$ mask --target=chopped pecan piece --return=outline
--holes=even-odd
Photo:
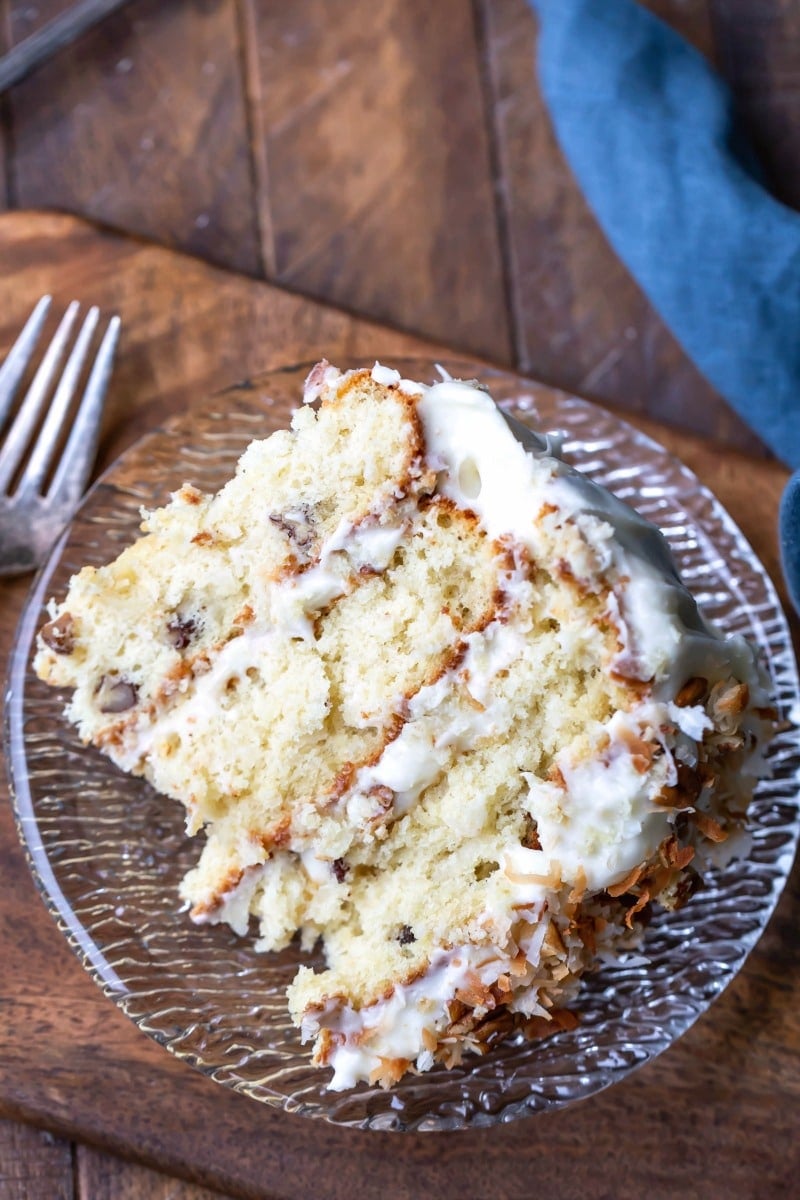
[[[188,504],[195,505],[199,504],[203,498],[203,493],[190,483],[187,482],[182,485],[177,494],[177,498],[183,502]]]
[[[317,535],[317,529],[314,514],[310,505],[303,503],[293,509],[280,512],[275,512],[268,514],[268,521],[279,529],[294,546],[303,554],[309,551]]]
[[[328,360],[323,358],[312,367],[305,381],[304,388],[304,403],[311,403],[319,397],[324,386],[327,372],[331,369],[331,365]]]
[[[677,770],[677,784],[670,786],[664,787],[656,798],[656,802],[661,806],[679,809],[689,808],[694,806],[703,788],[704,783],[703,772],[691,768],[683,763],[678,763]]]
[[[678,909],[684,906],[695,892],[702,886],[702,881],[701,877],[693,868],[689,868],[683,874],[677,882],[674,887],[672,899],[674,908]]]
[[[506,1009],[497,1014],[492,1014],[477,1025],[473,1032],[477,1050],[481,1053],[485,1053],[495,1045],[509,1036],[517,1026],[517,1020],[515,1015]]]
[[[64,612],[55,620],[47,624],[42,628],[40,636],[45,645],[55,653],[61,655],[70,655],[75,649],[75,639],[74,635],[75,627],[74,617],[68,612]]]
[[[344,858],[336,858],[331,863],[331,868],[335,878],[338,883],[342,883],[345,879],[349,870],[349,865]]]
[[[548,1037],[560,1031],[566,1031],[576,1028],[579,1022],[578,1014],[566,1009],[553,1009],[547,1018],[539,1016],[527,1018],[524,1022],[523,1028],[525,1035],[528,1039],[535,1040]]]
[[[692,677],[684,683],[675,698],[675,704],[680,707],[687,707],[694,706],[703,702],[708,694],[708,681],[701,677]]]
[[[594,955],[596,951],[597,934],[604,926],[601,918],[582,913],[573,919],[570,927],[577,935],[589,953]]]
[[[169,642],[177,650],[182,650],[188,647],[194,639],[198,628],[197,620],[193,616],[183,617],[178,613],[168,621],[166,628]]]
[[[138,698],[138,689],[134,683],[118,675],[102,675],[95,690],[95,699],[100,713],[113,714],[124,712],[135,706]]]
[[[548,781],[554,784],[560,789],[566,791],[566,782],[560,767],[556,764],[552,764],[548,770],[547,775]]]
[[[529,813],[525,813],[525,826],[522,841],[522,845],[527,848],[534,850],[541,850],[542,848],[538,833],[538,826],[536,820]]]

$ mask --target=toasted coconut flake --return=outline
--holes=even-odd
[[[643,910],[650,900],[650,890],[644,889],[634,905],[626,912],[625,919],[625,923],[628,928],[632,930],[634,917]]]
[[[423,1026],[421,1035],[423,1044],[426,1050],[432,1053],[436,1051],[438,1045],[438,1041],[434,1033],[426,1027]]]
[[[743,713],[749,702],[749,689],[747,683],[735,681],[731,679],[724,683],[717,684],[712,690],[711,697],[711,707],[715,713],[730,716],[735,716]]]
[[[462,1045],[456,1041],[451,1043],[441,1043],[437,1052],[437,1058],[444,1064],[447,1069],[451,1069],[461,1064],[463,1053]]]
[[[383,1088],[387,1089],[399,1081],[411,1065],[410,1060],[399,1058],[380,1058],[379,1064],[371,1073],[369,1079],[370,1084],[378,1083]]]
[[[541,850],[542,848],[538,833],[538,825],[535,819],[529,813],[525,813],[525,829],[522,840],[522,845],[527,848],[535,850]]]
[[[645,868],[641,865],[633,868],[626,877],[617,883],[610,886],[606,889],[608,895],[614,898],[618,898],[631,890],[636,884],[642,875]]]
[[[724,841],[728,838],[728,832],[713,818],[706,814],[698,812],[694,816],[695,823],[700,833],[709,840],[715,843],[720,843]]]
[[[518,872],[509,870],[507,866],[504,872],[506,876],[513,884],[521,885],[532,884],[555,888],[559,886],[560,882],[560,875],[553,872],[546,875]]]
[[[634,769],[641,774],[645,774],[649,769],[654,756],[655,747],[653,743],[637,736],[634,732],[623,728],[618,735],[629,751]]]
[[[316,1065],[325,1066],[329,1061],[331,1055],[336,1048],[344,1043],[345,1039],[344,1035],[335,1032],[327,1028],[322,1028],[319,1033],[314,1051],[313,1060]]]
[[[568,896],[568,905],[577,906],[582,900],[586,892],[587,886],[587,878],[583,866],[579,866],[576,875],[575,882]]]
[[[528,968],[528,962],[524,952],[521,951],[510,963],[509,968],[510,974],[516,977],[524,976],[527,972]]]
[[[543,942],[543,949],[546,947],[550,952],[560,958],[566,955],[566,947],[559,931],[555,924],[551,921],[548,926]]]
[[[496,1005],[496,1001],[490,989],[481,983],[477,976],[474,980],[470,980],[467,987],[456,989],[456,998],[470,1008],[478,1008],[493,1009]]]

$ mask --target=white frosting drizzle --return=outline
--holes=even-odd
[[[407,379],[403,379],[397,370],[383,366],[377,360],[371,372],[372,379],[379,384],[390,387],[395,386],[406,395],[417,396],[423,394],[426,388],[423,384]]]
[[[223,646],[214,657],[210,670],[196,677],[190,684],[192,691],[177,710],[168,709],[153,721],[143,712],[134,727],[125,733],[123,745],[109,748],[109,753],[124,770],[133,770],[151,750],[155,741],[187,725],[197,724],[213,714],[231,678],[243,675],[250,667],[258,667],[269,641],[277,637],[313,640],[315,619],[324,608],[351,589],[355,577],[363,567],[380,573],[388,567],[408,525],[408,519],[401,515],[397,521],[380,525],[368,519],[354,525],[345,519],[322,546],[317,562],[305,570],[290,576],[273,585],[268,595],[269,617],[267,622],[252,626]]]
[[[424,790],[442,776],[456,752],[471,748],[486,737],[495,736],[509,728],[513,717],[508,705],[500,696],[489,697],[492,680],[518,656],[524,646],[524,636],[516,625],[499,620],[466,638],[467,650],[460,665],[449,670],[435,683],[420,690],[409,703],[409,718],[396,738],[386,748],[376,764],[359,769],[353,791],[344,798],[350,818],[357,821],[373,809],[369,802],[370,788],[387,787],[394,793],[393,815],[402,816],[410,809]],[[459,707],[446,706],[460,686],[478,703]]]
[[[306,1013],[302,1022],[302,1037],[304,1041],[312,1039],[323,1029],[329,1029],[342,1038],[331,1049],[327,1059],[334,1073],[328,1089],[338,1091],[347,1089],[381,1069],[381,1059],[399,1058],[414,1061],[421,1071],[433,1066],[433,1054],[424,1048],[423,1032],[427,1031],[433,1038],[449,1024],[447,1004],[476,977],[485,986],[490,986],[510,968],[510,958],[499,948],[468,945],[436,953],[424,974],[409,984],[396,986],[389,998],[359,1010],[332,1000],[324,1010]]]
[[[572,520],[595,557],[592,569],[612,567],[616,577],[612,616],[616,618],[624,645],[618,664],[636,678],[655,680],[656,694],[670,699],[676,687],[692,675],[700,675],[713,682],[735,670],[763,695],[749,648],[741,638],[723,640],[707,625],[680,579],[663,535],[641,516],[604,489],[553,456],[559,448],[552,438],[542,437],[502,412],[484,391],[463,382],[447,380],[426,388],[419,403],[429,455],[444,470],[438,489],[457,504],[474,510],[492,538],[510,534],[536,557],[541,543],[537,519],[543,503],[554,504],[561,524]],[[580,561],[572,563],[580,577]]]
[[[574,885],[583,880],[590,891],[602,890],[626,877],[632,869],[648,859],[670,831],[669,811],[657,805],[656,798],[663,787],[673,785],[677,776],[673,755],[663,728],[670,723],[667,705],[648,701],[629,713],[617,712],[601,729],[609,740],[602,751],[571,765],[565,752],[555,759],[566,787],[523,773],[529,788],[530,813],[536,820],[539,839],[549,870],[559,870],[562,881]],[[643,738],[660,740],[665,752],[656,762],[643,766],[636,759]]]

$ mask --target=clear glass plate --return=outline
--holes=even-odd
[[[699,1017],[732,979],[763,930],[787,877],[798,840],[798,679],[789,633],[771,582],[731,518],[685,467],[628,424],[582,400],[553,393],[501,372],[456,362],[445,364],[454,376],[481,378],[504,408],[540,429],[563,431],[565,457],[657,523],[667,536],[687,581],[708,615],[726,631],[747,634],[762,650],[785,726],[771,748],[772,777],[761,784],[752,810],[753,845],[748,859],[715,874],[681,913],[656,915],[646,935],[644,963],[603,970],[584,982],[578,1027],[541,1042],[510,1041],[454,1070],[407,1077],[389,1093],[363,1084],[349,1094],[326,1091],[328,1072],[315,1070],[287,1015],[284,993],[302,957],[295,947],[275,956],[258,954],[223,926],[195,928],[179,906],[177,884],[199,853],[199,843],[184,837],[182,806],[158,795],[143,781],[124,776],[96,751],[83,748],[62,716],[64,696],[37,681],[30,670],[32,646],[49,595],[62,595],[70,575],[85,563],[101,564],[117,554],[137,533],[140,506],[160,503],[186,479],[211,492],[228,479],[245,444],[284,423],[275,416],[297,403],[308,364],[269,373],[250,386],[250,406],[241,408],[239,391],[174,420],[127,451],[91,492],[32,589],[19,629],[11,670],[6,729],[17,821],[33,874],[57,923],[91,975],[134,1022],[164,1046],[220,1083],[278,1108],[344,1125],[387,1130],[438,1130],[487,1125],[565,1106],[618,1081],[668,1047]],[[431,361],[395,362],[409,378],[436,379]]]

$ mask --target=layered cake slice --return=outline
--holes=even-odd
[[[204,850],[181,888],[195,922],[225,922],[263,951],[279,950],[297,935],[306,949],[323,940],[327,969],[301,968],[288,994],[291,1013],[337,1090],[364,1080],[390,1085],[408,1071],[459,1062],[464,1049],[483,1051],[518,1029],[534,1037],[574,1023],[573,1005],[583,973],[632,944],[649,905],[680,906],[698,886],[705,862],[738,843],[771,712],[753,653],[742,639],[724,639],[704,622],[678,576],[661,535],[623,504],[560,462],[548,440],[512,424],[477,385],[447,379],[428,388],[382,366],[343,374],[323,361],[311,374],[291,427],[247,448],[231,481],[213,498],[185,483],[165,508],[144,516],[143,537],[107,566],[81,570],[41,631],[36,670],[49,684],[73,689],[67,712],[83,739],[186,806],[188,833],[205,832]]]

